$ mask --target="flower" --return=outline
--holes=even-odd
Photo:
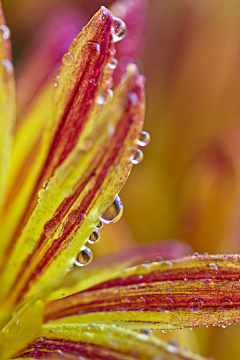
[[[144,79],[139,73],[136,65],[128,64],[120,83],[112,90],[112,77],[116,66],[115,55],[115,43],[123,38],[126,31],[124,23],[103,6],[77,37],[63,57],[62,65],[53,85],[51,81],[47,84],[25,120],[17,123],[11,159],[10,154],[15,113],[15,100],[13,67],[11,62],[9,32],[1,12],[0,21],[1,39],[0,44],[1,140],[1,183],[0,304],[0,359],[41,359],[45,358],[80,359],[204,359],[197,355],[180,350],[177,346],[163,342],[154,337],[146,328],[162,330],[210,325],[225,325],[239,321],[239,277],[240,259],[239,255],[197,256],[138,264],[146,257],[165,250],[162,244],[154,248],[136,250],[131,254],[108,258],[98,262],[88,269],[80,268],[91,261],[91,251],[84,245],[88,241],[94,243],[99,237],[98,229],[102,224],[116,221],[122,215],[122,204],[118,194],[126,180],[133,164],[141,160],[142,152],[137,149],[139,145],[145,145],[149,136],[142,131],[145,106]],[[165,257],[169,259],[171,251],[176,248],[176,243],[168,244]],[[52,110],[51,116],[38,116],[50,106]],[[187,250],[187,245],[181,245],[179,251]],[[74,263],[80,267],[69,272]]]

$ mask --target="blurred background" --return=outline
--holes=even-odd
[[[143,242],[171,238],[186,240],[196,252],[213,254],[220,253],[240,253],[240,0],[149,0],[147,8],[143,6],[144,12],[137,14],[135,22],[140,21],[139,34],[136,38],[136,60],[142,73],[146,76],[147,110],[144,130],[151,134],[151,143],[144,151],[145,161],[134,167],[129,180],[121,193],[121,198],[124,205],[124,217],[116,224],[105,227],[101,233],[101,242],[93,247],[97,254],[102,254],[119,249],[124,249],[136,242]],[[28,103],[31,91],[36,92],[32,78],[41,87],[37,69],[41,68],[42,55],[59,51],[58,56],[48,63],[50,73],[57,60],[60,53],[65,51],[72,40],[101,5],[110,6],[114,1],[94,0],[76,0],[72,1],[54,0],[1,0],[7,23],[11,30],[13,47],[13,61],[16,67],[19,110],[19,117]],[[164,339],[176,338],[182,346],[186,346],[206,356],[212,355],[217,359],[240,359],[238,339],[240,332],[240,325],[234,325],[226,329],[218,328],[177,331],[161,335]],[[48,38],[48,53],[44,44]],[[145,15],[148,21],[144,25]],[[49,56],[45,56],[46,64]]]

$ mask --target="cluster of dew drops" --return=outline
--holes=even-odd
[[[10,36],[11,36],[10,29],[5,25],[1,25],[0,28],[0,43],[9,40]],[[10,60],[6,59],[2,59],[1,62],[1,64],[4,68],[6,75],[12,75],[13,71],[13,66]]]
[[[103,226],[104,223],[109,224],[117,222],[121,218],[123,211],[123,206],[121,201],[118,195],[116,195],[114,201],[111,205],[99,218],[99,223],[95,227],[93,231],[87,241],[90,244],[95,244],[100,240],[100,236],[99,231]],[[75,261],[75,265],[80,266],[84,266],[90,264],[93,258],[93,255],[91,249],[84,245],[81,249]],[[114,17],[114,24],[113,41],[117,42],[123,39],[126,33],[126,25],[121,19]],[[144,130],[137,141],[139,146],[143,147],[149,144],[150,140],[150,135]],[[71,52],[67,52],[67,53],[63,55],[62,61],[64,65],[69,66],[73,65],[74,61],[74,58]],[[143,152],[139,149],[137,149],[134,155],[131,159],[131,164],[139,164],[143,159]],[[96,43],[88,43],[89,45],[94,46],[97,52],[101,51],[100,50],[100,45]],[[98,100],[98,104],[105,104],[105,98],[101,95]],[[117,65],[117,60],[113,58],[113,64],[111,64],[112,68],[115,69]],[[57,85],[58,76],[54,81],[54,86],[58,86]]]

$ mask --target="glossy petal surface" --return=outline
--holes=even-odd
[[[238,255],[200,256],[137,266],[114,274],[112,278],[91,288],[65,298],[48,303],[45,309],[45,321],[56,320],[65,317],[63,322],[91,322],[116,323],[122,326],[137,329],[147,326],[152,329],[160,329],[189,328],[212,325],[226,325],[239,322],[240,318],[239,306],[240,302],[240,284],[239,279],[240,259]]]

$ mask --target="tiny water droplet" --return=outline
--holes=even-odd
[[[206,266],[212,273],[217,274],[218,272],[218,268],[217,264],[213,263],[209,263],[211,264],[207,264]]]
[[[72,52],[68,52],[64,54],[62,58],[62,60],[63,64],[67,66],[71,66],[74,62],[74,58],[72,54],[70,53]]]
[[[47,189],[46,188],[49,182],[48,180],[44,182],[43,185],[43,189]]]
[[[139,149],[137,149],[137,150],[132,160],[131,159],[132,164],[139,164],[143,159],[143,152]]]
[[[12,75],[13,71],[13,66],[11,62],[7,59],[3,59],[2,58],[1,63],[3,66],[7,75]]]
[[[94,42],[87,42],[83,47],[82,51],[83,57],[84,58],[91,59],[93,62],[99,56],[100,52],[100,45],[98,43]],[[87,54],[83,54],[86,52],[87,52]]]
[[[92,250],[85,246],[84,246],[81,248],[76,260],[75,261],[75,265],[80,266],[85,266],[91,263],[91,262],[93,258]]]
[[[200,310],[202,307],[204,303],[203,300],[202,300],[198,298],[192,298],[189,302],[189,306],[190,310],[195,311]]]
[[[101,221],[99,221],[97,225],[94,227],[97,229],[101,229],[103,226],[103,222]]]
[[[117,222],[121,217],[123,212],[123,206],[121,201],[118,195],[117,196],[116,194],[115,199],[111,206],[102,214],[99,216],[101,222],[108,224]]]
[[[107,64],[109,68],[113,70],[116,69],[116,68],[118,64],[118,60],[114,58],[113,58],[111,63],[109,63]]]
[[[97,243],[100,239],[100,235],[98,231],[99,230],[93,230],[93,231],[90,236],[88,240],[88,243],[93,244]]]
[[[231,299],[227,298],[223,298],[221,301],[220,306],[225,309],[229,309],[232,305],[233,307],[233,303]]]
[[[10,334],[16,334],[20,329],[20,324],[18,315],[14,315],[9,325],[9,326],[6,330],[7,333]]]
[[[162,334],[163,332],[164,334],[167,333],[167,330],[162,330]]]
[[[4,40],[5,41],[9,39],[11,34],[10,33],[10,29],[5,25],[1,25],[0,28],[0,41]]]
[[[121,40],[125,37],[126,33],[126,25],[121,19],[114,17],[113,16],[114,24],[113,41],[116,42],[120,41]]]
[[[139,146],[144,147],[148,145],[150,141],[150,136],[148,132],[144,131],[143,131],[140,136],[137,142]]]

